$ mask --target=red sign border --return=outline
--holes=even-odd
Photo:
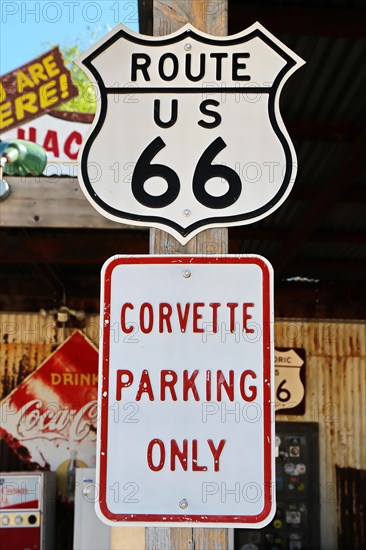
[[[205,524],[209,523],[228,524],[234,527],[238,524],[246,524],[253,527],[267,519],[273,510],[275,488],[273,480],[274,476],[271,451],[272,445],[272,424],[275,420],[272,414],[271,386],[274,382],[271,377],[271,350],[274,346],[271,337],[271,327],[273,310],[272,303],[272,271],[269,264],[262,257],[253,255],[239,256],[191,256],[187,255],[175,256],[152,256],[115,256],[107,260],[102,271],[102,277],[101,284],[104,291],[100,319],[102,330],[101,362],[102,370],[98,378],[101,384],[98,395],[104,395],[101,405],[99,463],[99,503],[100,511],[107,520],[115,525],[119,522],[144,523],[159,523],[163,524],[176,523]],[[263,310],[263,404],[268,403],[268,407],[263,407],[263,417],[264,431],[263,435],[264,453],[264,508],[260,513],[252,516],[226,515],[152,514],[115,514],[108,509],[106,496],[107,482],[108,440],[109,382],[110,323],[111,289],[112,272],[116,266],[123,265],[145,264],[149,265],[178,263],[193,265],[191,264],[255,264],[262,270]]]

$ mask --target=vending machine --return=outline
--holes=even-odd
[[[75,498],[75,512],[73,549],[78,550],[107,550],[110,546],[110,527],[101,521],[96,514],[95,509],[95,502],[98,498],[98,488],[96,482],[96,475],[95,468],[76,468]]]
[[[235,529],[235,550],[320,550],[320,515],[319,492],[319,445],[318,424],[310,422],[276,422],[276,500],[277,504],[275,516],[268,526],[258,530],[250,529]]]
[[[54,550],[54,532],[56,493],[56,472],[38,472],[14,472],[0,473],[0,550]]]

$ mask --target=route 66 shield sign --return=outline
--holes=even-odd
[[[97,90],[97,115],[79,155],[79,180],[86,197],[99,212],[108,218],[118,222],[164,229],[184,244],[204,228],[249,224],[267,216],[279,207],[289,194],[296,176],[296,155],[279,112],[279,96],[285,80],[305,62],[257,22],[245,31],[229,37],[213,37],[187,25],[174,34],[162,37],[148,37],[132,32],[121,24],[78,59],[77,64],[87,73]]]

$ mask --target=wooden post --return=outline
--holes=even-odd
[[[227,0],[153,0],[153,34],[158,37],[174,32],[188,22],[203,31],[215,35],[227,35]],[[227,529],[187,528],[153,528],[146,528],[146,550],[226,550],[228,546]],[[228,229],[209,229],[202,232],[192,239],[184,246],[166,232],[156,229],[150,229],[150,254],[224,254],[228,252]]]

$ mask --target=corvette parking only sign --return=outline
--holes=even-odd
[[[188,24],[172,35],[161,37],[144,36],[130,31],[121,24],[78,59],[77,63],[88,75],[97,90],[97,112],[92,128],[79,156],[79,180],[86,197],[101,214],[114,221],[163,229],[184,244],[199,232],[208,227],[224,227],[252,223],[270,214],[280,206],[289,194],[296,176],[296,154],[279,112],[279,97],[284,83],[305,62],[257,22],[256,23],[242,33],[228,37],[217,37],[206,34]]]
[[[104,522],[116,525],[200,525],[208,527],[262,527],[271,521],[275,508],[273,440],[274,436],[272,267],[260,256],[229,256],[114,256],[103,266],[101,314],[102,334],[99,373],[99,401],[101,408],[98,429],[97,476],[98,496],[97,513]]]

